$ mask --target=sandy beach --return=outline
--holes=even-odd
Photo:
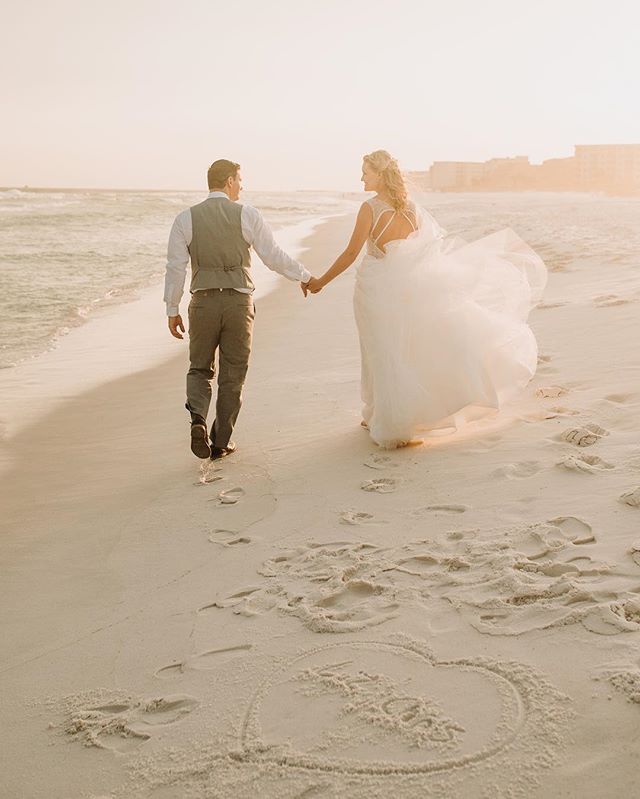
[[[529,318],[540,347],[538,373],[525,392],[497,416],[404,450],[380,451],[360,426],[358,339],[352,313],[353,269],[316,296],[304,299],[297,284],[286,282],[258,301],[253,354],[235,439],[239,452],[221,462],[200,464],[189,451],[184,395],[187,343],[177,343],[172,359],[72,397],[20,429],[7,444],[11,467],[2,478],[2,614],[1,796],[10,799],[205,799],[413,798],[516,799],[631,797],[640,791],[637,748],[640,713],[640,365],[638,361],[640,281],[628,271],[612,272],[592,264],[553,271],[542,303]],[[321,225],[307,241],[303,261],[312,272],[321,273],[345,244],[354,218],[340,217]]]

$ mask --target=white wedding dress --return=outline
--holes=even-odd
[[[431,214],[411,203],[406,217],[417,229],[406,238],[387,242],[383,250],[378,244],[385,228],[367,243],[367,251],[357,271],[353,306],[361,345],[363,418],[374,441],[383,448],[398,448],[428,430],[457,427],[500,407],[530,382],[537,365],[537,342],[527,322],[529,311],[539,301],[546,282],[547,270],[541,258],[509,228],[470,243],[448,238]],[[383,214],[393,220],[392,207],[376,197],[370,200],[374,216],[374,227]]]

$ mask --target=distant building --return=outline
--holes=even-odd
[[[482,176],[484,168],[484,164],[479,162],[452,162],[438,161],[433,163],[429,171],[429,181],[432,189],[442,191],[471,189],[476,181]]]
[[[484,162],[482,174],[477,186],[487,190],[520,190],[527,187],[531,177],[531,167],[528,156],[517,156],[510,158],[495,158]]]
[[[484,162],[470,162],[438,161],[434,162],[429,171],[429,182],[432,189],[443,191],[485,190],[516,190],[527,187],[527,181],[530,168],[528,156],[517,156],[513,158],[497,158]]]
[[[415,186],[440,191],[519,191],[527,190],[550,191],[602,191],[612,194],[640,194],[640,144],[624,145],[576,145],[574,157],[548,159],[537,165],[531,164],[527,155],[491,159],[484,162],[435,161],[427,172],[413,172]]]
[[[421,190],[427,190],[431,188],[430,175],[429,169],[426,171],[415,171],[404,173],[406,179],[409,186]]]
[[[547,159],[540,164],[531,166],[531,188],[542,191],[579,191],[576,160],[573,156],[566,158],[559,158]]]
[[[618,194],[634,193],[640,190],[640,144],[629,144],[607,145],[576,145],[575,154],[579,186],[584,190],[601,190]]]

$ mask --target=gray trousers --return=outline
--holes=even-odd
[[[255,310],[252,296],[229,289],[206,289],[193,293],[188,309],[190,366],[187,376],[186,384],[188,409],[206,420],[212,395],[212,384],[215,374],[215,355],[218,350],[218,387],[216,405],[216,417],[211,429],[211,441],[215,447],[227,447],[242,403],[242,391],[247,371],[251,346]]]

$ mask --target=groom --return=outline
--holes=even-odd
[[[242,187],[239,164],[222,159],[214,162],[208,170],[209,195],[204,201],[180,213],[175,219],[169,236],[164,298],[167,308],[169,330],[174,337],[182,340],[185,329],[179,311],[189,259],[191,263],[191,298],[188,309],[190,366],[186,379],[187,402],[185,406],[191,415],[191,450],[198,458],[221,458],[237,450],[231,436],[242,402],[242,391],[250,355],[255,308],[252,297],[254,286],[251,276],[251,246],[266,266],[291,280],[301,282],[304,291],[311,277],[307,270],[278,247],[269,228],[259,211],[251,206],[237,204]],[[208,436],[206,421],[212,394],[211,386],[215,372],[214,359],[218,350],[218,387],[215,418]]]

